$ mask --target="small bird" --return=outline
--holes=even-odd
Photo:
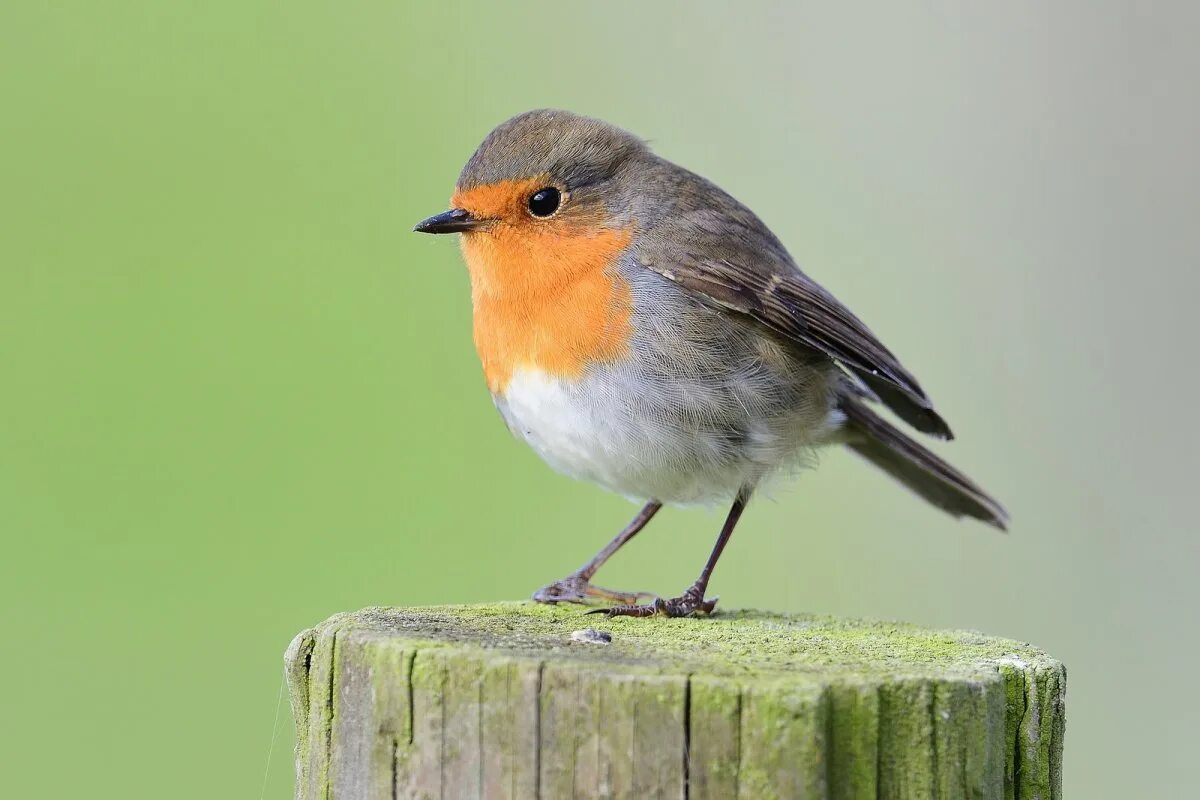
[[[433,234],[459,233],[472,288],[474,340],[488,388],[506,424],[553,468],[644,503],[641,513],[586,565],[533,595],[538,602],[602,602],[609,616],[686,616],[713,611],[717,600],[705,597],[712,572],[753,492],[768,479],[806,464],[820,446],[845,445],[942,510],[1005,528],[1009,517],[1001,505],[966,477],[872,410],[879,403],[921,433],[946,440],[954,437],[916,380],[857,317],[798,267],[780,241],[755,214],[713,183],[654,154],[643,140],[609,123],[560,110],[544,109],[522,113],[491,130],[461,171],[449,210],[424,220],[413,230]],[[605,589],[590,583],[597,570],[648,523],[663,504],[688,505],[732,503],[708,560],[694,583],[677,598]]]

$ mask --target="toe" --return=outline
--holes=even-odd
[[[675,618],[687,617],[697,613],[712,614],[718,599],[707,600],[702,597],[686,594],[684,596],[666,600],[656,596],[651,603],[637,605],[631,604],[595,609],[586,613],[593,614],[604,614],[610,618],[619,616],[638,617],[663,616]]]
[[[586,590],[587,594],[591,597],[611,602],[623,606],[630,606],[637,605],[639,600],[657,597],[651,592],[629,592],[609,589],[593,585],[589,585]]]
[[[583,603],[586,599],[585,595],[575,587],[569,584],[559,582],[539,589],[532,595],[532,599],[537,602],[551,604],[562,602]]]

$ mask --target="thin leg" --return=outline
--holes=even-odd
[[[709,581],[717,563],[750,497],[751,489],[743,489],[737,496],[731,507],[714,547],[704,567],[696,581],[679,597],[668,600],[656,598],[653,603],[640,605],[629,604],[606,609],[599,609],[593,613],[604,613],[610,616],[625,616],[644,617],[658,614],[674,617],[685,617],[699,611],[709,615],[714,609],[718,599],[706,600],[705,595]]]
[[[625,544],[644,528],[662,506],[659,501],[649,501],[639,513],[615,538],[581,568],[565,578],[534,592],[533,599],[538,602],[548,603],[567,602],[585,603],[588,598],[596,598],[624,604],[635,604],[639,598],[653,596],[644,592],[620,592],[590,585],[590,580],[603,564]]]

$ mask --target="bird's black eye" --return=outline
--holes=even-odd
[[[561,198],[559,190],[553,187],[546,187],[536,192],[529,198],[528,205],[530,212],[537,217],[548,217],[554,214],[560,206]]]

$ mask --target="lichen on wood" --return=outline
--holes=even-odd
[[[582,617],[578,608],[507,603],[490,605],[366,610],[339,615],[299,635],[287,651],[287,674],[297,731],[297,798],[473,797],[870,798],[1060,798],[1066,674],[1061,664],[1028,644],[961,631],[932,631],[909,625],[733,610],[698,619]]]

